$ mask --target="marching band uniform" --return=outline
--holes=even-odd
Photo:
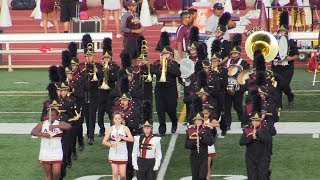
[[[123,114],[124,124],[128,127],[130,131],[133,136],[139,134],[140,122],[140,112],[135,108],[137,107],[129,104],[129,102],[127,107],[126,107],[122,105],[120,109],[115,109],[114,112],[121,112],[119,113]],[[133,143],[132,142],[128,142],[126,143],[128,155],[128,162],[126,171],[126,175],[127,179],[132,179],[134,175],[134,172],[132,164],[132,158],[131,154],[132,154]],[[131,101],[132,99],[129,93],[124,93],[120,99],[120,100],[124,100]]]
[[[202,118],[199,113],[193,120],[197,119],[202,120],[202,125],[200,125],[197,130],[196,124],[195,124],[191,126],[186,130],[186,134],[185,147],[186,148],[191,150],[190,159],[192,174],[192,180],[205,180],[207,175],[208,167],[208,146],[210,146],[214,144],[215,140],[209,128],[203,125],[203,118]]]
[[[147,135],[144,133],[142,134],[134,137],[134,142],[132,154],[132,162],[133,166],[137,171],[137,179],[140,180],[156,180],[156,171],[159,169],[162,157],[161,145],[160,140],[161,142],[161,137],[156,136],[152,134]],[[142,127],[145,128],[147,127],[152,128],[152,124],[153,124],[152,120],[146,120]],[[152,114],[152,109],[151,112]]]
[[[176,79],[181,76],[181,72],[179,68],[179,64],[175,61],[171,59],[162,60],[167,62],[165,77],[166,77],[166,82],[159,82],[162,70],[162,66],[160,60],[156,61],[152,69],[152,70],[157,77],[157,80],[155,88],[155,92],[156,108],[160,125],[159,128],[159,134],[163,136],[166,132],[166,118],[165,113],[167,112],[170,118],[172,123],[172,127],[171,132],[175,134],[177,127],[177,122],[178,120],[176,112],[177,104],[177,100],[178,96]],[[166,54],[168,53],[173,54],[171,47],[164,47],[161,54]]]
[[[251,120],[258,120],[262,122],[259,126],[254,128],[253,125],[248,125],[243,129],[243,133],[240,140],[240,145],[242,146],[246,145],[246,159],[247,175],[249,180],[265,180],[269,178],[268,175],[268,169],[269,165],[268,160],[268,154],[266,146],[271,142],[271,136],[269,130],[270,129],[266,126],[264,121],[261,121],[261,114],[262,113],[254,111],[251,116]],[[257,134],[255,138],[253,134]]]
[[[85,89],[86,93],[90,96],[85,98],[87,102],[85,102],[89,104],[89,122],[86,122],[88,131],[87,129],[88,143],[90,145],[92,145],[94,141],[94,132],[96,120],[96,113],[98,109],[99,95],[99,81],[103,78],[103,74],[102,65],[99,63],[94,62],[94,49],[91,38],[89,34],[85,34],[87,35],[84,35],[82,40],[84,48],[85,55],[89,60],[89,62],[86,62],[83,70],[81,71],[85,73],[83,75],[87,81],[85,81]],[[98,79],[93,79],[96,77]]]
[[[236,80],[236,77],[232,76],[231,78],[229,75],[228,80],[227,92],[225,96],[225,115],[221,123],[222,135],[226,135],[226,131],[230,130],[231,122],[232,122],[231,115],[231,110],[232,104],[237,113],[239,121],[244,124],[243,116],[244,118],[243,108],[242,106],[243,94],[241,91],[237,91],[240,89],[239,85]],[[230,59],[226,62],[225,67],[227,69],[231,66],[229,65],[234,65],[238,67],[242,70],[244,70],[249,69],[249,65],[246,61],[239,57],[240,58],[234,59]],[[234,47],[230,54],[237,53],[240,55],[241,50],[240,47]],[[231,90],[228,90],[228,89],[230,85]]]
[[[282,108],[282,92],[286,94],[288,98],[289,109],[290,108],[292,108],[294,104],[294,96],[291,90],[290,85],[294,72],[294,60],[299,58],[298,57],[299,53],[298,51],[297,42],[292,39],[288,39],[288,52],[287,57],[283,60],[280,59],[279,56],[273,61],[271,68],[271,70],[275,73],[279,74],[283,78],[283,82],[278,86],[278,90],[280,97],[280,108]],[[289,29],[289,25],[288,27],[289,21],[288,12],[284,10],[280,16],[279,28],[278,33],[278,35],[280,31],[285,31],[286,33],[285,35],[286,37]],[[291,58],[290,62],[287,58]]]
[[[99,134],[100,137],[103,137],[105,133],[104,120],[104,116],[106,112],[111,120],[112,115],[112,100],[109,96],[111,91],[115,88],[115,84],[117,80],[118,73],[119,67],[113,60],[112,62],[112,50],[111,43],[112,43],[110,38],[105,38],[103,41],[104,46],[103,49],[103,55],[102,59],[108,58],[111,59],[107,62],[104,61],[103,64],[104,77],[101,83],[101,85],[99,89],[99,97],[98,118],[98,126],[100,127]]]

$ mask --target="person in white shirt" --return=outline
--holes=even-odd
[[[113,177],[112,176],[112,180],[118,180],[118,176],[120,175],[120,180],[125,180],[126,178],[126,167],[128,162],[128,158],[127,143],[125,142],[133,142],[133,138],[130,131],[128,127],[122,124],[123,120],[123,117],[121,113],[115,113],[113,116],[113,121],[114,125],[107,129],[105,136],[102,142],[103,145],[110,147],[108,159],[110,164],[111,164]]]
[[[207,35],[214,35],[215,31],[218,26],[219,19],[223,12],[223,8],[224,10],[222,3],[215,3],[213,6],[213,14],[207,19],[205,28],[206,34]]]
[[[41,140],[39,156],[39,162],[43,165],[45,173],[45,179],[59,180],[61,173],[61,167],[63,156],[62,146],[61,139],[63,130],[68,130],[72,128],[69,124],[62,121],[58,121],[58,112],[55,108],[50,107],[48,111],[48,119],[38,123],[32,130],[31,135],[41,137]]]

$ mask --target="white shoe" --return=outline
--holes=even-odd
[[[54,25],[49,21],[47,25],[48,28],[54,27]]]
[[[118,38],[124,37],[120,34],[118,34],[117,33],[116,38],[120,39]]]
[[[109,20],[114,20],[114,17],[113,16],[109,16]]]

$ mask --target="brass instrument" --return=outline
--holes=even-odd
[[[160,57],[160,63],[162,67],[161,72],[161,74],[159,82],[166,82],[167,65],[167,59],[161,57],[161,54]]]
[[[199,126],[196,127],[197,139],[196,145],[197,147],[197,152],[200,153],[200,147],[199,134]]]
[[[98,81],[97,74],[97,68],[95,63],[95,59],[93,57],[93,63],[92,61],[93,67],[93,73],[88,73],[91,75],[93,74],[93,79],[92,77],[91,81]],[[86,56],[93,56],[94,54],[94,48],[93,43],[88,43],[87,45],[87,49]]]
[[[257,50],[261,50],[266,62],[269,62],[273,60],[277,55],[279,51],[279,47],[278,42],[274,36],[268,32],[264,31],[258,31],[253,33],[247,38],[247,39],[245,43],[245,50],[247,54],[250,59],[254,60],[254,51]]]
[[[142,41],[141,50],[141,54],[140,56],[143,60],[144,62],[144,60],[148,61],[148,52],[147,41],[145,40]],[[147,64],[148,68],[148,74],[146,75],[142,74],[141,81],[146,82],[152,82],[152,77],[150,69],[150,65],[149,63]]]
[[[111,89],[110,88],[109,84],[108,86],[109,74],[109,66],[107,62],[104,62],[103,64],[104,76],[102,84],[100,87],[100,89],[107,90]]]
[[[90,94],[89,90],[86,90],[85,93],[84,97],[85,96],[84,98],[86,103],[90,103]],[[85,73],[87,76],[87,80],[89,84],[90,81],[90,76],[87,65],[87,61],[85,64]]]
[[[141,50],[141,54],[143,54],[145,58],[148,58],[148,52],[147,41],[145,40],[142,41]]]
[[[148,64],[148,74],[146,79],[145,82],[152,82],[152,78],[150,68],[150,64]]]

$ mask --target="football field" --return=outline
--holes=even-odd
[[[39,121],[40,113],[42,109],[42,102],[47,99],[46,86],[48,83],[48,74],[47,70],[16,70],[11,73],[4,70],[0,70],[0,129],[6,129],[5,123],[19,123],[23,126],[24,123],[35,123]],[[320,138],[312,138],[314,132],[310,133],[308,129],[304,129],[305,134],[287,134],[275,135],[273,143],[273,153],[271,166],[272,172],[272,179],[280,180],[287,179],[300,180],[319,179],[320,157],[319,149],[320,147]],[[16,135],[21,133],[18,133],[14,131],[10,134],[1,134],[0,139],[1,144],[0,153],[0,179],[23,179],[27,180],[38,179],[43,179],[43,172],[42,167],[37,161],[39,151],[40,139],[30,138],[30,134]],[[292,88],[295,93],[295,100],[296,106],[292,109],[288,109],[286,97],[283,98],[283,110],[280,117],[280,122],[309,122],[320,123],[320,83],[313,87],[311,86],[312,74],[307,73],[305,69],[296,69],[292,84]],[[224,139],[217,138],[216,145],[217,156],[213,158],[212,179],[246,179],[246,171],[244,157],[245,148],[239,145],[240,134],[228,134]],[[94,146],[90,146],[86,145],[84,151],[78,153],[78,160],[73,161],[72,168],[68,170],[66,178],[71,180],[87,176],[92,176],[88,179],[111,179],[111,168],[106,160],[108,153],[108,148],[101,145],[102,138],[96,137]],[[162,163],[161,172],[159,176],[166,180],[190,179],[191,173],[189,159],[189,150],[184,148],[185,134],[176,135],[168,135],[162,138],[162,143],[163,159],[166,163]],[[183,109],[182,99],[179,99],[177,111],[179,115],[183,115],[182,109]],[[171,154],[166,154],[170,143]],[[233,111],[234,123],[238,121]],[[153,118],[157,123],[157,116],[155,112]],[[177,137],[177,140],[169,143],[173,137]],[[105,123],[110,121],[105,115]],[[180,132],[182,132],[184,127],[180,125]],[[27,133],[32,129],[26,129]],[[157,128],[153,131],[157,134]],[[101,175],[94,178],[93,175]]]

